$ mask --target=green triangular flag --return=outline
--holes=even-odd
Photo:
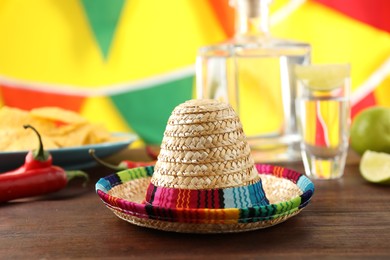
[[[109,53],[110,47],[118,22],[125,0],[80,0],[84,8],[91,27],[99,46],[105,60],[107,58]]]

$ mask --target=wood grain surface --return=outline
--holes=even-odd
[[[74,258],[105,259],[115,258],[178,259],[257,259],[265,257],[318,258],[388,258],[390,254],[390,187],[369,184],[360,177],[358,169],[358,158],[350,156],[344,175],[341,179],[330,181],[314,181],[315,193],[311,202],[300,214],[276,226],[255,231],[231,234],[198,235],[159,231],[135,226],[118,218],[104,206],[95,192],[94,185],[99,178],[108,175],[112,171],[98,167],[87,169],[92,179],[86,188],[81,188],[81,183],[75,182],[62,191],[45,197],[17,201],[0,205],[0,259],[70,259]],[[115,164],[123,159],[145,159],[143,151],[125,151],[108,159]],[[303,172],[302,163],[284,163],[283,166]]]

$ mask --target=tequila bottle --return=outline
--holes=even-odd
[[[294,102],[295,96],[295,82],[293,66],[297,64],[310,64],[310,44],[274,38],[270,35],[269,26],[269,5],[273,0],[234,0],[230,2],[235,7],[235,37],[226,42],[210,46],[206,46],[199,49],[196,62],[196,97],[218,99],[230,103],[239,115],[246,135],[253,152],[254,158],[257,162],[291,161],[300,159],[299,146],[300,139],[297,131]]]

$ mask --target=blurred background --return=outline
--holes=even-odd
[[[195,78],[195,59],[199,47],[222,42],[232,37],[234,33],[234,11],[229,5],[229,0],[167,0],[163,1],[143,0],[0,0],[0,106],[9,106],[27,109],[43,106],[56,106],[79,112],[92,122],[101,122],[112,132],[136,132],[146,144],[160,144],[169,115],[175,106],[194,96]],[[390,0],[274,0],[271,6],[271,32],[273,36],[306,42],[312,44],[312,63],[350,63],[352,68],[352,116],[370,106],[390,106]]]

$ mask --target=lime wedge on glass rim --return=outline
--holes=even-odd
[[[295,65],[295,72],[297,79],[302,80],[307,82],[307,86],[311,89],[321,91],[328,91],[343,85],[345,78],[349,77],[350,73],[350,64],[313,64],[311,65]]]
[[[363,153],[360,163],[360,172],[363,178],[368,181],[374,183],[382,184],[386,184],[386,185],[390,184],[390,154],[380,152],[376,152],[368,150]]]

